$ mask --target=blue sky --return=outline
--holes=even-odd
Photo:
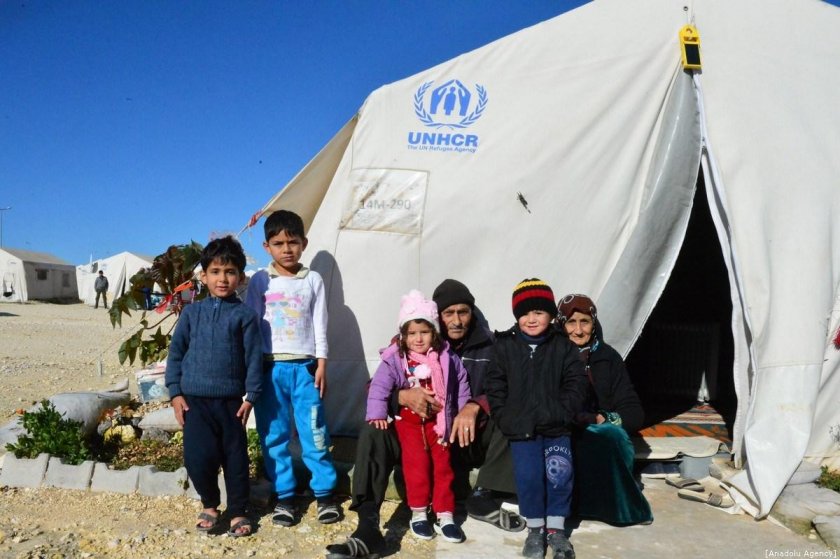
[[[359,108],[370,91],[580,5],[583,1],[321,1],[317,2],[123,1],[0,1],[0,207],[13,207],[3,214],[3,247],[52,253],[76,265],[126,250],[155,256],[171,244],[195,240],[205,244],[213,232],[238,232],[253,213],[296,174]],[[242,236],[247,251],[263,262],[260,229]]]

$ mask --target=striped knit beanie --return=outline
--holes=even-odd
[[[530,278],[522,281],[517,285],[513,292],[512,303],[513,314],[517,320],[521,317],[534,310],[541,310],[547,312],[553,319],[556,314],[556,310],[553,293],[550,287],[544,282],[536,278]]]

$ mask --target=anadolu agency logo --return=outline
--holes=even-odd
[[[413,99],[414,112],[418,119],[428,128],[424,131],[408,131],[408,148],[413,150],[430,151],[449,151],[475,153],[479,144],[479,135],[460,132],[476,122],[482,115],[487,106],[488,98],[486,88],[475,83],[475,91],[471,90],[457,79],[451,79],[440,85],[434,87],[434,81],[425,82],[416,92]]]

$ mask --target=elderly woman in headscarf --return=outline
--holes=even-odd
[[[639,398],[632,384],[623,361],[618,352],[604,342],[594,302],[587,295],[571,294],[559,300],[557,322],[560,329],[578,348],[580,360],[584,363],[591,387],[588,405],[576,418],[579,428],[573,437],[575,469],[576,514],[579,518],[598,520],[617,525],[627,525],[652,522],[653,518],[649,504],[643,495],[633,475],[634,451],[629,435],[642,427],[644,412]]]

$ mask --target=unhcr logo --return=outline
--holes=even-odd
[[[477,135],[462,133],[458,131],[469,127],[481,117],[486,107],[488,99],[486,89],[476,83],[474,93],[457,79],[451,79],[433,89],[433,81],[426,82],[415,92],[413,105],[415,114],[425,126],[436,131],[408,131],[408,148],[413,150],[430,151],[450,151],[474,153],[478,149],[479,139]]]

